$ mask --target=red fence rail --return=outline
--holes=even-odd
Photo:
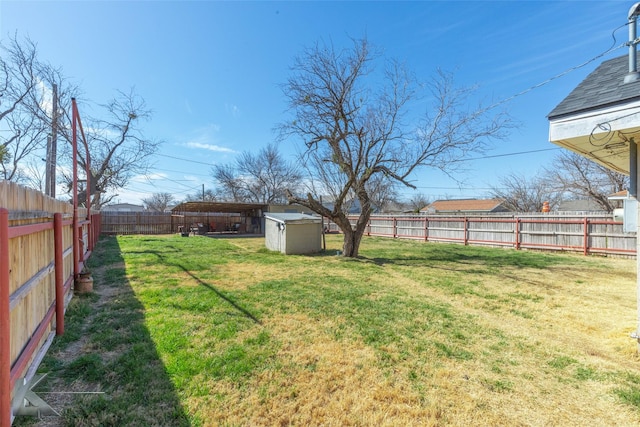
[[[0,207],[0,426],[10,426],[14,418],[12,403],[18,381],[28,382],[35,373],[33,362],[46,352],[53,338],[53,330],[57,336],[64,332],[64,312],[72,294],[72,286],[75,278],[74,270],[81,270],[94,248],[99,231],[99,214],[92,214],[88,220],[79,221],[76,233],[79,237],[76,241],[69,238],[74,222],[70,216],[57,213],[36,223],[10,226],[10,211]],[[52,253],[54,258],[46,262],[46,266],[19,283],[11,283],[11,274],[19,272],[16,263],[27,262],[21,254],[10,253],[10,242],[15,239],[29,238],[31,235],[53,248],[53,252],[41,247],[43,253]],[[34,329],[26,332],[28,339],[24,342],[13,337],[19,329],[27,326],[15,320],[18,316],[13,316],[14,322],[11,322],[13,312],[21,309],[20,303],[28,297],[38,298],[50,292],[46,290],[50,274],[54,277],[53,301],[47,301],[43,314]],[[76,268],[65,268],[65,260],[72,256],[74,251],[80,254]],[[47,244],[45,235],[49,235],[53,238]],[[20,335],[25,335],[25,331],[20,331]]]
[[[14,409],[23,406],[21,394],[32,379],[39,364],[56,334],[64,333],[64,314],[66,306],[72,295],[72,285],[92,252],[100,232],[100,214],[92,214],[89,208],[80,219],[78,206],[77,135],[78,127],[87,153],[85,159],[87,189],[90,189],[90,156],[75,100],[72,98],[73,192],[73,207],[67,204],[44,196],[39,192],[21,187],[11,182],[0,182],[0,256],[0,427],[10,427],[15,416]],[[86,206],[90,206],[90,191],[87,190]]]
[[[621,222],[614,221],[605,215],[572,215],[523,215],[504,216],[397,216],[373,215],[369,221],[366,231],[366,235],[419,240],[424,241],[457,243],[467,245],[477,245],[507,247],[517,249],[536,249],[580,252],[584,254],[636,255],[636,233],[624,233]],[[329,226],[329,231],[340,231],[332,222]],[[357,216],[349,218],[354,225]]]

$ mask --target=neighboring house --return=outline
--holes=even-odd
[[[569,212],[605,212],[600,205],[594,201],[590,199],[575,199],[573,200],[565,200],[560,203],[556,211]]]
[[[591,73],[563,100],[548,114],[550,125],[549,141],[595,161],[610,169],[626,174],[630,172],[630,140],[640,144],[640,79],[626,78],[635,74],[629,71],[629,57],[625,55],[604,62]]]
[[[616,208],[623,208],[624,204],[624,202],[628,200],[629,198],[629,194],[628,190],[623,190],[612,194],[607,197],[611,202],[613,207]]]
[[[500,199],[458,199],[456,200],[439,200],[435,201],[421,210],[421,213],[433,214],[437,213],[442,214],[480,214],[504,212],[510,212],[510,209],[504,206],[504,201]]]
[[[354,198],[355,199],[345,200],[342,206],[347,208],[347,214],[350,215],[361,214],[361,206],[359,200]],[[328,210],[333,210],[335,205],[333,201],[326,201],[322,203]],[[373,205],[372,208],[372,213],[376,213],[380,210],[377,206]]]
[[[106,211],[127,212],[141,212],[145,211],[144,206],[127,203],[120,203],[118,204],[114,204],[106,205],[101,208],[101,211]]]
[[[613,218],[614,220],[623,222],[623,231],[627,233],[636,233],[638,229],[638,201],[634,198],[630,197],[628,190],[624,190],[610,195],[608,197],[614,207]]]

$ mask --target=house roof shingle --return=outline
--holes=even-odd
[[[624,55],[604,62],[590,74],[563,100],[547,115],[549,119],[608,106],[614,104],[635,99],[640,99],[640,81],[629,83],[624,83],[624,77],[628,72],[628,56]]]
[[[421,210],[424,211],[434,210],[437,212],[456,212],[460,211],[489,212],[500,206],[504,201],[500,199],[460,199],[456,200],[437,200]]]

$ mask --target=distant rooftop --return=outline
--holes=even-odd
[[[503,211],[508,210],[503,208],[503,200],[499,199],[458,199],[456,200],[439,200],[432,203],[420,211],[424,212],[435,213],[439,212],[443,213],[460,212],[488,212]]]

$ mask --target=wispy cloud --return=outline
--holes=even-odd
[[[231,104],[225,104],[225,109],[226,107],[227,112],[231,113],[231,114],[234,118],[239,117],[241,113],[240,109],[237,105]]]
[[[184,144],[186,146],[190,148],[196,148],[203,149],[215,152],[232,153],[236,152],[235,151],[229,148],[219,146],[214,144],[210,144],[191,141],[193,142],[188,142]]]
[[[149,174],[141,175],[137,175],[133,177],[132,177],[131,181],[134,182],[147,182],[155,180],[160,180],[168,178],[168,174],[164,173],[151,173]]]

